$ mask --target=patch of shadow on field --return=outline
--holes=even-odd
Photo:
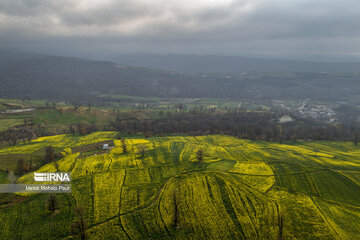
[[[211,171],[227,171],[233,168],[236,163],[236,161],[234,160],[221,160],[216,162],[210,163],[208,164],[206,170]]]
[[[28,163],[32,162],[34,171],[43,165],[42,161],[43,161],[45,155],[45,151],[46,147],[43,147],[31,153],[27,153],[19,154],[21,153],[11,154],[0,154],[0,170],[6,171],[9,170],[15,171],[16,170],[17,162],[21,159]],[[60,156],[64,148],[60,147],[54,147],[55,153],[56,156]]]
[[[239,232],[241,236],[241,239],[245,239],[245,236],[243,228],[240,223],[238,219],[236,214],[235,209],[234,209],[229,196],[228,195],[226,188],[226,184],[224,180],[218,177],[216,179],[220,192],[220,195],[226,211],[229,216],[232,220],[236,228]],[[232,236],[235,238],[239,236]]]
[[[300,165],[291,163],[280,163],[276,162],[270,164],[275,174],[275,185],[286,190],[291,193],[303,193],[307,195],[316,196],[320,196],[311,174],[308,169]],[[328,169],[322,169],[327,170]]]

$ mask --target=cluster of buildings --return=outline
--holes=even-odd
[[[276,100],[272,101],[274,106],[279,108],[288,112],[291,112],[295,114],[298,114],[305,118],[310,118],[322,120],[332,123],[332,122],[336,122],[336,113],[335,111],[331,109],[331,107],[323,104],[309,103],[310,99],[307,99],[301,103],[300,106],[296,107],[290,105],[285,103],[284,101]]]

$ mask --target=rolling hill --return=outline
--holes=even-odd
[[[116,138],[116,132],[96,132],[86,136],[68,135],[59,135],[39,138],[29,143],[0,149],[0,156],[31,154],[49,145],[63,150],[63,157],[57,161],[59,171],[72,171],[72,194],[57,194],[59,205],[58,211],[53,214],[45,210],[46,194],[36,194],[29,196],[11,196],[9,201],[0,205],[0,219],[4,224],[0,225],[0,234],[3,239],[71,239],[71,223],[77,219],[74,210],[75,206],[84,206],[88,232],[91,239],[236,239],[359,239],[360,201],[360,173],[359,148],[348,142],[299,142],[295,144],[282,144],[258,141],[243,140],[223,135],[216,135],[187,137],[181,136],[144,138],[126,138],[127,152],[123,152],[121,141]],[[86,146],[103,141],[113,141],[115,147],[105,152],[88,150]],[[30,173],[18,179],[18,183],[33,183],[33,175]],[[57,171],[53,162],[40,168],[37,172]],[[201,148],[204,154],[203,163],[197,160],[196,153]],[[4,169],[6,165],[0,163],[0,168]]]
[[[167,70],[175,70],[187,72],[198,73],[234,72],[247,72],[251,71],[268,72],[327,72],[332,73],[355,72],[360,72],[360,63],[358,62],[330,62],[319,62],[292,60],[276,59],[267,59],[250,57],[232,56],[202,55],[191,55],[169,54],[164,55],[140,53],[139,54],[115,55],[109,58],[109,60],[119,63],[128,65],[141,66],[151,68]]]
[[[303,100],[307,98],[324,101],[337,101],[357,98],[360,85],[358,73],[343,73],[339,74],[321,73],[296,73],[284,72],[280,73],[262,72],[247,72],[202,74],[186,73],[175,71],[156,70],[147,68],[121,65],[110,62],[84,60],[86,59],[18,53],[1,53],[0,58],[0,98],[37,99],[45,99],[75,101],[84,103],[104,101],[104,94],[172,98],[224,98],[258,100],[266,101],[275,99],[292,100]]]

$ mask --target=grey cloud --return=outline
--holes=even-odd
[[[60,0],[56,1],[30,0],[13,0],[9,1],[5,0],[0,0],[0,14],[8,16],[17,17],[15,16],[22,17],[40,17],[49,13],[58,12],[62,7],[67,5],[66,2],[69,4],[71,2]]]
[[[96,45],[98,50],[112,48],[119,51],[128,51],[130,47],[135,50],[152,52],[156,51],[231,54],[257,54],[261,52],[266,55],[275,53],[302,54],[308,52],[348,54],[359,52],[358,40],[360,36],[360,14],[360,6],[356,0],[337,1],[333,0],[294,0],[290,1],[282,0],[194,0],[190,2],[170,0],[123,0],[119,1],[113,0],[92,1],[88,0],[73,1],[69,0],[0,0],[0,42],[5,46],[19,47],[44,46],[62,46],[66,48],[81,48],[93,51]]]
[[[158,14],[155,10],[150,8],[150,6],[144,6],[132,4],[132,1],[116,1],[111,4],[100,6],[94,9],[80,10],[76,10],[70,9],[59,16],[63,22],[71,27],[73,24],[74,26],[81,25],[112,25],[123,22],[129,22],[145,16]]]

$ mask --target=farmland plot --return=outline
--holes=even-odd
[[[83,207],[90,239],[299,239],[360,239],[359,225],[360,219],[360,168],[359,149],[346,142],[300,142],[288,145],[268,142],[244,140],[222,135],[178,137],[128,138],[124,140],[128,150],[124,152],[121,140],[116,139],[116,132],[96,132],[85,136],[69,135],[59,135],[40,138],[28,143],[0,149],[0,157],[12,156],[5,161],[11,161],[21,154],[30,154],[51,145],[61,149],[62,155],[56,163],[50,163],[39,168],[36,172],[53,172],[58,171],[72,172],[72,194],[58,194],[59,209],[54,215],[45,210],[47,194],[20,195],[9,204],[0,209],[0,232],[3,239],[70,239],[75,206]],[[113,141],[114,145],[112,149],[95,151],[86,147],[105,141]],[[20,183],[33,183],[33,173],[29,173],[16,180]],[[203,153],[203,159],[199,161],[197,153],[200,149]],[[78,152],[71,151],[76,147],[82,151]]]

